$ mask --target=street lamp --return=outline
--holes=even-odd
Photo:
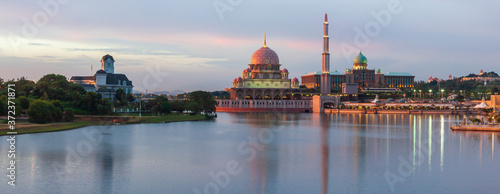
[[[441,89],[441,94],[442,92],[441,99],[443,98],[444,89]]]
[[[139,117],[141,117],[142,105],[142,94],[140,98],[139,112]]]
[[[422,90],[419,90],[419,96],[421,99],[421,94]]]
[[[414,98],[416,98],[416,90],[414,88],[413,92],[414,91],[413,95],[414,93]]]

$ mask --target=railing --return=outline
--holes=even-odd
[[[218,107],[231,108],[311,108],[311,104],[312,105],[310,100],[216,100],[218,104]]]

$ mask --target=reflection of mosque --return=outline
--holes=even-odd
[[[317,146],[311,146],[300,143],[291,145],[288,141],[294,139],[293,134],[277,133],[274,142],[267,145],[250,164],[250,182],[252,191],[260,191],[264,193],[283,190],[276,181],[297,181],[282,177],[277,180],[276,176],[299,175],[305,171],[308,178],[314,177],[317,188],[310,185],[304,185],[307,189],[321,188],[321,193],[330,193],[334,191],[340,191],[350,193],[359,193],[368,192],[373,185],[387,185],[382,177],[379,182],[373,183],[373,175],[382,175],[386,171],[398,173],[399,156],[403,156],[414,169],[416,174],[442,171],[456,162],[454,150],[460,149],[458,154],[478,154],[472,159],[484,164],[482,160],[495,158],[495,144],[499,143],[500,133],[454,133],[449,130],[449,123],[459,119],[452,115],[330,115],[312,115],[311,122],[313,129],[318,129],[317,138]],[[295,121],[300,120],[302,116],[289,117],[285,119],[280,117],[269,121],[269,114],[254,114],[248,113],[248,118],[253,121],[257,120],[262,121],[249,123],[257,129],[279,127],[283,121]],[[307,168],[305,170],[290,168],[290,166],[300,165]],[[308,159],[302,160],[296,160],[294,153]],[[446,139],[453,136],[462,136],[451,140]],[[349,130],[345,129],[345,125],[350,126]],[[252,135],[257,136],[258,129]],[[335,122],[339,120],[346,121],[341,123]],[[283,137],[287,141],[280,141]],[[275,153],[278,149],[282,153]],[[471,146],[477,148],[470,150]],[[282,114],[287,116],[292,114]]]

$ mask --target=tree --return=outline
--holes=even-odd
[[[73,109],[69,108],[68,108],[64,111],[63,116],[63,118],[65,122],[70,122],[74,120],[75,116]]]
[[[162,114],[167,114],[171,112],[171,106],[167,98],[163,96],[157,96],[152,100],[148,101],[146,104],[146,109],[148,109],[152,111],[153,113]]]
[[[115,98],[117,101],[118,102],[118,106],[122,106],[126,105],[127,101],[127,99],[125,91],[121,88],[120,88],[116,90]]]
[[[56,110],[55,106],[51,103],[47,101],[41,100],[34,100],[30,105],[27,112],[29,117],[29,121],[35,123],[45,123],[53,121],[52,117],[53,115],[51,111]]]
[[[23,109],[28,109],[29,107],[29,103],[30,103],[29,99],[24,96],[20,96],[18,99],[20,103],[20,107]]]
[[[171,110],[174,111],[180,112],[180,113],[184,112],[186,108],[185,107],[185,101],[182,101],[176,100],[172,102],[171,103]]]
[[[200,111],[201,107],[200,104],[194,101],[192,101],[187,104],[186,109],[192,111],[192,113],[196,114]]]
[[[212,113],[216,111],[216,106],[217,102],[213,99],[210,93],[203,91],[194,91],[189,94],[189,98],[191,102],[195,102],[198,104],[200,112],[201,110],[203,111],[207,114],[208,113]],[[188,107],[191,107],[192,103],[188,104]]]
[[[6,102],[1,99],[0,100],[0,116],[4,116],[7,115],[7,106]]]
[[[128,94],[127,97],[127,101],[130,103],[134,102],[136,98],[135,97],[133,94]]]
[[[66,91],[70,88],[68,86],[72,84],[67,81],[66,76],[53,74],[49,74],[44,76],[38,81],[36,85],[33,93],[38,97],[42,97],[46,92],[48,99],[53,100],[65,100],[66,95]]]

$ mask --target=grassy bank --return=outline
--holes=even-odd
[[[17,121],[15,126],[17,127],[15,131],[19,134],[35,133],[50,132],[67,130],[79,128],[87,126],[98,125],[107,125],[114,124],[111,122],[87,121],[81,121],[67,122],[57,123],[37,124],[31,123],[24,121]],[[135,117],[131,119],[127,122],[123,122],[119,124],[128,124],[151,123],[164,123],[171,122],[190,121],[194,121],[207,120],[206,116],[200,115],[167,115],[165,116],[161,116],[153,117],[149,116],[139,117]],[[8,130],[8,124],[0,124],[0,136],[6,135]]]

